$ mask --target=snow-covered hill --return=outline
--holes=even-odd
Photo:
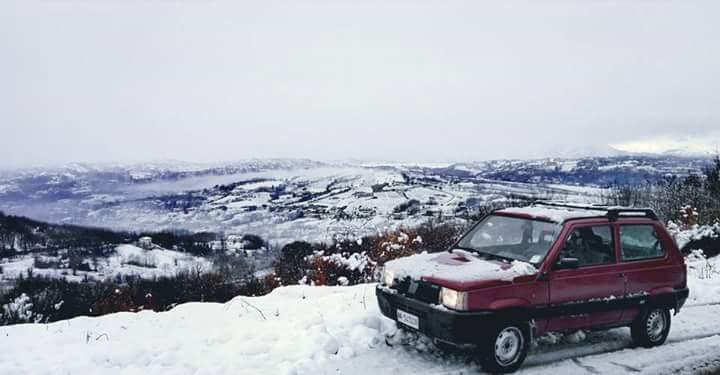
[[[485,203],[517,198],[569,199],[581,201],[598,201],[605,192],[603,188],[614,183],[637,183],[661,178],[667,174],[684,175],[699,171],[707,160],[617,156],[571,159],[505,160],[447,165],[379,164],[331,164],[300,160],[257,160],[227,164],[205,165],[182,163],[163,163],[132,165],[72,165],[54,169],[31,169],[0,174],[0,210],[45,221],[97,226],[126,230],[179,230],[256,234],[278,243],[296,240],[324,241],[338,233],[368,234],[390,228],[413,225],[430,217],[466,215]]]
[[[119,276],[135,276],[148,279],[165,276],[170,277],[180,272],[196,270],[206,272],[213,269],[213,263],[207,258],[195,256],[187,253],[159,248],[151,249],[143,249],[130,244],[116,246],[114,251],[104,257],[85,257],[82,262],[87,266],[72,270],[63,254],[53,256],[45,254],[29,254],[21,253],[0,260],[0,287],[5,283],[11,284],[17,277],[26,276],[30,269],[33,275],[64,279],[78,282],[86,280],[99,281],[115,278]]]
[[[442,354],[427,339],[398,332],[393,322],[381,316],[376,303],[373,283],[350,287],[315,287],[305,286],[283,287],[264,297],[238,297],[227,303],[191,303],[180,305],[168,312],[119,313],[96,318],[83,317],[49,324],[31,324],[0,327],[0,375],[67,374],[297,374],[463,374],[480,372],[477,366],[466,354]],[[665,345],[654,349],[631,349],[629,330],[621,328],[605,332],[539,338],[520,374],[619,374],[628,372],[654,374],[693,373],[700,370],[710,373],[720,370],[720,328],[716,323],[720,308],[720,287],[717,274],[701,281],[695,267],[690,272],[691,297],[683,311],[674,317],[670,337]]]

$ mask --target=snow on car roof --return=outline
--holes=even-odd
[[[498,213],[502,213],[516,215],[526,215],[534,218],[551,220],[552,222],[562,223],[569,219],[604,216],[607,212],[603,210],[576,209],[576,208],[528,206],[529,207],[513,207],[495,211]]]

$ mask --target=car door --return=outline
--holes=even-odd
[[[631,306],[646,295],[653,295],[671,290],[683,284],[685,276],[682,260],[672,260],[669,245],[672,240],[658,222],[638,220],[634,222],[625,222],[618,225],[618,234],[620,249],[620,269],[626,276],[626,297]],[[627,310],[623,316],[623,321],[632,321],[639,311],[639,306]]]
[[[548,330],[560,331],[577,329],[594,326],[611,325],[619,322],[622,312],[614,308],[613,300],[624,298],[625,282],[622,273],[617,270],[617,250],[614,227],[608,222],[600,224],[578,224],[570,228],[549,276],[550,297]]]

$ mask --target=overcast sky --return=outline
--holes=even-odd
[[[717,147],[720,133],[720,1],[675,1],[499,2],[465,1],[212,1],[0,1],[0,165],[86,161],[129,161],[171,159],[206,161],[266,157],[434,161],[547,156],[579,150],[597,150],[608,144],[625,144],[641,148],[675,141]]]

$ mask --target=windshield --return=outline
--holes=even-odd
[[[559,224],[523,218],[494,215],[490,215],[485,218],[457,243],[460,248],[499,257],[528,262],[536,265],[541,264],[558,235],[561,227]]]

